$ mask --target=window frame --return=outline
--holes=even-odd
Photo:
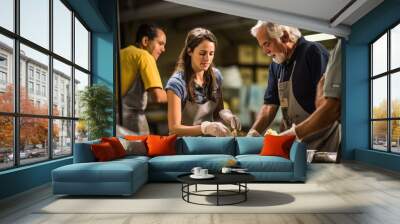
[[[74,86],[75,78],[75,69],[88,75],[89,79],[88,87],[92,85],[92,66],[91,56],[92,42],[91,44],[92,31],[80,16],[72,8],[65,0],[59,0],[71,13],[70,24],[71,22],[71,59],[68,59],[54,52],[53,37],[53,20],[54,22],[53,13],[53,0],[47,0],[49,5],[49,45],[48,49],[20,35],[20,0],[14,0],[13,3],[14,16],[13,21],[14,30],[12,31],[0,26],[0,35],[12,39],[13,43],[12,65],[11,74],[14,80],[14,108],[13,112],[4,112],[0,111],[0,116],[8,117],[9,115],[13,120],[13,152],[14,158],[13,165],[9,167],[0,168],[0,172],[2,171],[44,162],[55,159],[69,157],[73,155],[75,139],[75,130],[76,122],[80,118],[75,116],[75,108],[71,107],[71,115],[53,115],[53,70],[53,58],[71,67],[71,92],[72,94],[71,105],[74,105],[76,94]],[[45,86],[45,94],[48,98],[48,111],[46,115],[21,113],[20,108],[20,68],[21,63],[20,48],[22,44],[39,52],[48,56],[48,65],[47,78]],[[43,159],[37,162],[33,162],[21,164],[20,151],[20,118],[43,118],[47,119],[48,125],[47,147],[48,153]],[[53,155],[54,149],[53,144],[53,123],[58,120],[65,121],[70,121],[72,130],[71,135],[71,153],[67,155],[57,156]],[[75,63],[75,18],[79,21],[88,32],[88,70]],[[31,80],[29,70],[31,66],[27,62],[26,82],[32,81],[34,86],[34,92],[36,92],[35,85],[39,83],[41,88],[43,86],[41,77],[43,70],[39,73],[39,80],[36,80],[36,76],[37,68],[33,67],[33,78]],[[43,97],[41,93],[37,96]]]
[[[7,72],[8,68],[8,63],[9,59],[8,59],[7,55],[0,53],[0,58],[4,59],[1,61],[0,68],[0,92],[4,86],[5,89],[6,88],[8,76]],[[2,64],[3,62],[4,60],[4,65]],[[3,78],[4,76],[4,80]]]
[[[400,121],[400,117],[392,117],[392,100],[391,96],[392,86],[391,84],[392,76],[399,72],[400,72],[400,66],[391,70],[391,50],[392,52],[391,43],[391,32],[393,28],[400,25],[400,21],[393,24],[368,44],[369,48],[369,128],[370,132],[369,137],[369,150],[384,152],[398,155],[400,152],[393,152],[392,149],[392,125],[391,125],[393,121]],[[386,81],[387,91],[386,95],[387,99],[387,106],[386,104],[387,116],[384,118],[373,118],[373,92],[374,88],[373,85],[373,81],[377,79],[382,77],[386,77]],[[387,35],[387,53],[387,60],[386,71],[375,75],[373,73],[373,44],[377,42],[382,36]],[[386,121],[386,136],[387,134],[386,143],[386,151],[374,148],[374,141],[373,122],[377,121]]]

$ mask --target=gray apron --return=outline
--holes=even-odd
[[[208,121],[212,122],[213,120],[213,114],[217,106],[217,103],[210,100],[209,100],[202,104],[198,104],[194,102],[190,102],[188,99],[184,106],[184,108],[182,114],[182,124],[190,126],[195,125],[199,125],[204,121]]]
[[[284,130],[290,129],[293,123],[297,125],[308,118],[311,115],[303,109],[295,97],[293,93],[292,79],[294,70],[296,65],[296,61],[294,61],[293,67],[291,73],[289,81],[285,81],[281,82],[282,75],[280,75],[278,83],[278,87],[280,104],[282,110]],[[337,152],[339,147],[341,134],[341,129],[339,124],[336,120],[335,123],[312,134],[302,140],[304,142],[307,144],[308,149],[314,149],[319,151],[328,152]]]
[[[147,93],[144,87],[143,81],[142,81],[140,73],[137,74],[132,86],[128,91],[126,95],[122,97],[122,113],[123,117],[122,121],[123,127],[135,132],[139,135],[145,135],[150,134],[148,123],[144,113],[147,105]]]

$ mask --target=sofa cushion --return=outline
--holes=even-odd
[[[137,135],[139,136],[135,135],[127,135],[123,137],[127,140],[139,140],[145,142],[146,142],[146,140],[148,136],[149,135]]]
[[[264,139],[264,142],[263,147],[260,153],[260,155],[265,156],[278,156],[283,157],[287,159],[289,159],[290,149],[296,137],[295,135],[291,135],[277,136],[267,134]]]
[[[117,137],[104,137],[100,140],[103,142],[107,142],[111,144],[117,158],[121,158],[125,156],[126,156],[126,152],[123,146]]]
[[[183,155],[167,156],[163,156],[155,157],[149,160],[149,170],[152,172],[156,171],[171,172],[171,171],[178,172],[191,172],[192,167],[202,167],[208,169],[212,172],[216,172],[220,170],[226,164],[229,159],[236,159],[230,155],[220,155],[210,154],[208,155]]]
[[[114,149],[113,150],[113,146],[108,142],[104,142],[97,144],[93,144],[91,145],[91,149],[97,161],[101,161],[100,162],[113,160],[117,158],[118,158]]]
[[[125,150],[127,156],[130,155],[139,155],[143,156],[147,155],[147,150],[145,142],[144,142],[140,140],[128,140],[121,138],[119,139]]]
[[[249,172],[293,172],[293,163],[289,160],[282,157],[272,156],[249,155],[239,155],[235,157],[238,161],[240,167],[243,168],[247,168]]]
[[[217,154],[234,155],[235,151],[235,142],[233,137],[182,137],[177,143],[177,154],[191,155],[212,154]]]
[[[126,156],[126,157],[115,160],[112,162],[125,162],[129,163],[133,160],[141,161],[146,162],[151,158],[146,156],[132,155],[128,155],[130,156]]]
[[[236,138],[237,146],[236,151],[236,155],[251,154],[258,154],[260,153],[263,146],[263,143],[264,137],[238,137]]]
[[[169,155],[175,155],[176,153],[176,142],[177,136],[175,135],[165,136],[153,135],[149,135],[146,141],[148,149],[148,153],[147,155],[152,157],[156,156]]]
[[[142,172],[148,170],[142,167],[147,166],[146,162],[136,159],[131,159],[130,161],[124,160],[118,160],[106,162],[84,163],[80,163],[67,165],[53,170],[53,181],[64,182],[127,182],[132,181],[133,172]]]

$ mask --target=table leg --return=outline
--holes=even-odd
[[[190,202],[189,195],[190,197],[190,184],[188,184],[187,187],[187,192],[188,190],[187,197],[187,201]]]
[[[181,189],[182,199],[184,199],[184,185],[182,182]]]
[[[219,206],[219,184],[217,184],[217,206]]]
[[[247,181],[245,184],[245,201],[247,201],[247,191],[248,193],[247,186]]]

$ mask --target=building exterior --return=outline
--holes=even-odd
[[[28,99],[31,101],[34,108],[49,108],[49,70],[48,66],[32,58],[26,56],[25,52],[21,51],[20,58],[20,80],[21,92],[26,91]],[[54,69],[52,97],[53,95],[53,115],[61,117],[72,117],[72,76],[56,69]],[[7,86],[14,85],[13,62],[13,48],[10,46],[0,41],[0,95],[5,93],[7,90]],[[58,140],[55,144],[66,142],[71,142],[72,128],[72,123],[65,120],[61,120],[57,125],[61,126],[59,130]],[[80,81],[75,81],[76,86]],[[75,103],[79,105],[79,101]],[[24,113],[23,108],[21,112]]]

